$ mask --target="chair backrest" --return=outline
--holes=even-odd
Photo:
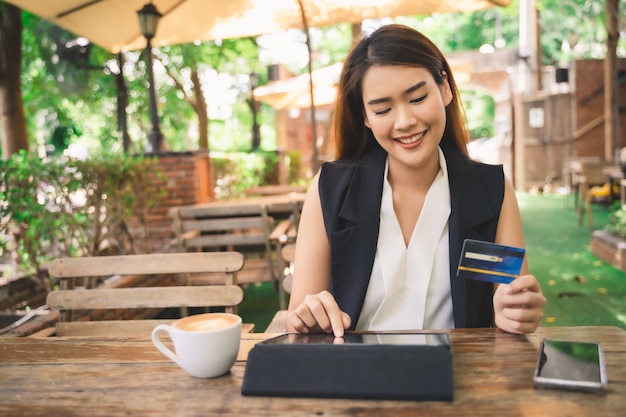
[[[227,311],[236,312],[236,307],[243,299],[243,291],[237,284],[237,272],[242,269],[244,262],[243,254],[232,252],[221,252],[174,253],[76,258],[59,258],[49,264],[49,273],[63,282],[86,276],[93,277],[112,277],[206,273],[225,273],[224,285],[215,285],[198,287],[180,286],[113,288],[102,286],[91,289],[84,288],[64,289],[53,291],[48,294],[47,301],[48,306],[61,312],[61,319],[57,325],[57,335],[97,334],[102,335],[130,335],[148,332],[161,320],[147,320],[141,312],[170,308],[205,307],[225,307]],[[131,319],[121,320],[112,320],[70,321],[72,312],[78,310],[116,310],[128,308]],[[64,288],[73,288],[69,282]],[[162,320],[169,323],[174,320]]]
[[[236,206],[205,206],[201,205],[171,208],[170,212],[174,222],[174,228],[180,251],[184,252],[190,250],[232,250],[245,251],[251,248],[260,247],[262,251],[269,253],[269,234],[273,226],[274,220],[267,213],[267,209],[261,205],[252,204]]]
[[[608,179],[608,173],[604,170],[608,167],[612,167],[613,163],[609,161],[587,161],[580,164],[579,172],[578,173],[580,182],[584,182],[589,187],[596,185],[601,185],[607,183]]]
[[[244,274],[260,264],[264,265],[268,281],[275,281],[275,269],[270,238],[271,231],[274,227],[275,219],[268,215],[267,207],[263,204],[251,203],[231,203],[227,201],[222,204],[199,204],[191,206],[172,207],[170,211],[179,251],[183,252],[192,251],[240,251],[246,259],[246,269]]]

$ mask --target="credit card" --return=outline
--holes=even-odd
[[[463,245],[459,266],[457,272],[457,276],[464,278],[490,282],[507,284],[511,282],[519,276],[523,262],[525,252],[524,248],[500,245],[495,243],[466,239]]]

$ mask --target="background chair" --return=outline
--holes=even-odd
[[[242,253],[232,252],[219,252],[177,253],[75,258],[58,258],[49,265],[49,274],[61,280],[62,289],[50,292],[47,298],[48,307],[60,311],[60,318],[54,333],[59,336],[91,335],[120,336],[147,335],[158,323],[171,323],[176,319],[155,319],[153,315],[167,308],[183,308],[183,316],[187,307],[224,307],[227,312],[237,312],[237,306],[243,299],[243,291],[237,284],[237,273],[245,265]],[[186,282],[181,276],[197,273],[224,273],[224,284],[195,287],[185,285],[171,286],[108,288],[101,286],[91,289],[75,286],[73,280],[84,277],[108,277],[114,279],[151,275],[178,275],[179,281]],[[87,316],[88,320],[77,320],[73,313],[80,311],[96,312],[103,310],[105,314],[115,309],[114,319],[96,319],[92,316]],[[244,324],[243,331],[252,332],[253,324]]]
[[[285,264],[281,286],[282,290],[287,294],[291,294],[293,275],[293,265],[295,258],[295,243],[291,243],[283,246],[281,253],[284,266]],[[284,333],[286,329],[285,323],[287,311],[281,304],[281,309],[277,312],[268,326],[265,330],[266,333]]]
[[[583,218],[586,213],[588,224],[591,231],[593,230],[593,219],[591,205],[595,198],[602,198],[609,202],[613,192],[610,188],[606,168],[612,165],[605,161],[598,161],[596,162],[589,162],[581,164],[579,172],[577,174],[577,180],[581,201],[577,208],[578,212],[578,225],[582,227]]]
[[[269,235],[276,221],[268,214],[266,205],[256,204],[251,204],[228,206],[199,205],[176,207],[169,210],[173,220],[173,227],[179,252],[224,251],[238,251],[245,255],[245,265],[240,276],[239,284],[247,284],[267,281],[274,282],[276,278]],[[202,285],[214,283],[209,277],[197,277],[197,279],[189,281],[189,285]]]

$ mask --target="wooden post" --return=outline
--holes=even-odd
[[[619,114],[618,111],[617,88],[617,72],[616,57],[617,45],[619,37],[618,27],[619,13],[619,0],[606,0],[607,16],[607,49],[604,70],[604,81],[605,89],[604,93],[605,123],[605,158],[610,159],[618,157],[617,153],[619,148],[618,123]]]

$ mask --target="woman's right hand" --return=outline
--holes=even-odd
[[[286,322],[287,330],[303,333],[312,333],[322,331],[328,333],[333,333],[335,337],[343,337],[344,331],[350,326],[351,322],[350,316],[341,310],[330,292],[325,290],[316,294],[307,295],[301,304],[288,312]]]

